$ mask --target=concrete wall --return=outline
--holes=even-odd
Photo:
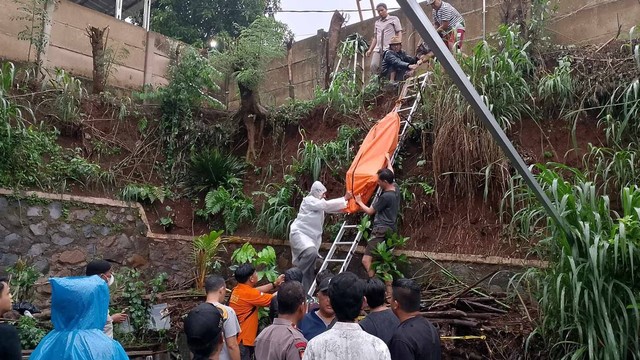
[[[618,29],[618,20],[624,36],[633,25],[638,25],[640,20],[640,3],[636,0],[557,0],[558,11],[549,23],[549,29],[554,41],[563,44],[603,43],[615,35]],[[295,43],[292,50],[292,74],[296,99],[312,99],[315,87],[323,85],[326,62],[326,33],[320,30],[316,36]],[[266,105],[278,105],[286,102],[289,96],[286,58],[270,63],[266,81],[262,88],[261,99]],[[482,37],[482,0],[450,0],[449,2],[461,12],[465,19],[467,50]],[[496,30],[498,25],[504,21],[504,13],[510,4],[518,4],[521,0],[486,0],[487,7],[486,22],[487,34]],[[412,25],[402,11],[391,12],[400,18],[405,31],[403,35],[403,49],[412,54],[420,40]],[[357,32],[370,39],[372,35],[374,19],[370,19],[363,22],[350,25],[341,29],[341,38]],[[232,81],[229,91],[229,100],[230,108],[236,108],[239,102],[237,90]],[[431,8],[423,3],[422,7],[431,19]],[[368,75],[368,67],[369,59],[365,59],[365,67]]]
[[[144,84],[161,85],[167,83],[166,76],[167,66],[170,62],[171,44],[172,40],[155,32],[146,32],[143,28],[120,21],[115,18],[65,0],[61,0],[51,15],[51,29],[49,45],[46,52],[46,68],[62,68],[79,77],[92,79],[92,58],[90,42],[85,30],[89,25],[101,28],[109,27],[108,46],[115,50],[125,49],[129,54],[114,67],[114,71],[109,80],[109,85],[127,88],[139,88]],[[29,41],[18,40],[18,33],[28,27],[28,21],[15,19],[25,15],[12,0],[1,0],[0,5],[0,58],[18,62],[34,61],[36,51],[32,48],[29,55]]]

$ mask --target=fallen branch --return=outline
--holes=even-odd
[[[480,309],[485,311],[497,313],[502,314],[506,314],[507,312],[506,310],[500,309],[484,304],[482,304],[477,302],[466,300],[468,301],[462,301],[463,303],[472,309]]]

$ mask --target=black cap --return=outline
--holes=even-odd
[[[329,275],[321,279],[318,286],[318,291],[325,292],[329,289],[329,287],[331,280],[333,277],[333,275]]]
[[[284,272],[285,277],[284,280],[286,282],[291,281],[295,281],[302,282],[303,276],[302,270],[296,267],[292,267]]]
[[[98,275],[103,274],[107,272],[112,268],[111,263],[105,260],[93,260],[87,264],[86,270],[86,274],[87,276]]]
[[[188,346],[193,354],[207,357],[212,353],[219,341],[223,323],[223,318],[219,309],[214,305],[210,303],[202,303],[191,310],[184,321],[184,329],[187,339]]]

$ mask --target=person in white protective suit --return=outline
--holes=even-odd
[[[297,266],[303,273],[303,287],[307,293],[315,277],[315,264],[318,257],[318,251],[322,240],[323,226],[325,213],[336,213],[345,209],[347,205],[347,201],[353,196],[348,192],[342,197],[329,200],[325,200],[327,189],[321,182],[315,181],[312,185],[309,195],[304,198],[302,202],[297,216],[291,225],[289,237],[292,254],[293,265]]]

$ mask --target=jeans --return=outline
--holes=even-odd
[[[240,356],[241,360],[254,360],[255,358],[255,348],[252,346],[246,346],[242,344],[239,344]]]

